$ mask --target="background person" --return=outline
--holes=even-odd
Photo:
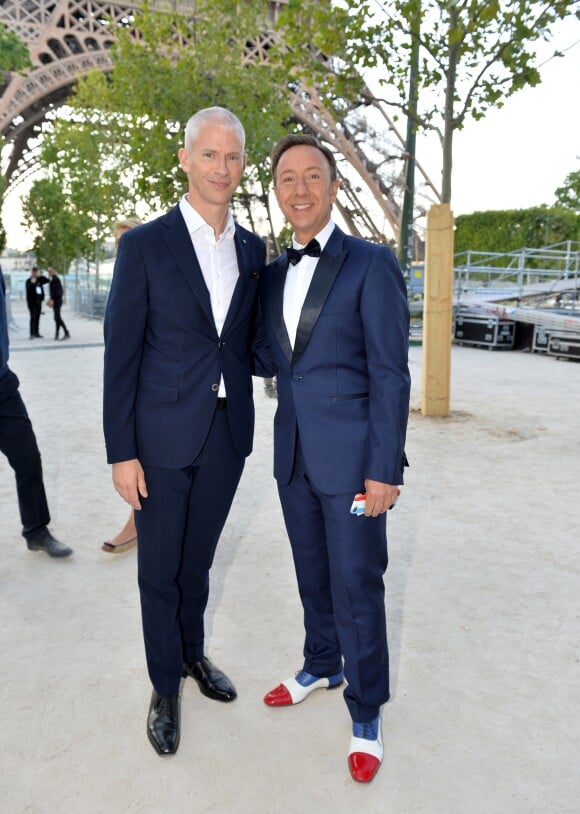
[[[39,274],[38,267],[34,266],[31,270],[30,276],[25,284],[26,300],[30,315],[30,339],[38,338],[42,338],[39,332],[39,324],[42,311],[42,303],[45,297],[43,286],[49,283],[49,278]]]
[[[137,533],[134,516],[134,511],[132,508],[128,518],[122,529],[112,538],[106,541],[101,545],[101,549],[108,553],[118,554],[123,553],[133,548],[137,545]],[[136,217],[128,217],[120,219],[113,224],[112,230],[116,249],[118,248],[119,241],[123,234],[136,226],[141,225],[141,221]]]
[[[348,680],[344,696],[352,721],[352,734],[347,756],[352,778],[367,783],[377,772],[383,757],[380,710],[389,697],[389,672],[383,576],[387,566],[386,511],[396,500],[406,461],[404,449],[411,383],[407,363],[409,316],[404,279],[391,249],[345,235],[330,218],[339,185],[334,154],[311,136],[286,136],[271,153],[274,189],[278,205],[294,229],[293,245],[265,271],[261,301],[264,321],[277,373],[278,405],[274,423],[274,470],[295,565],[306,630],[303,668],[265,696],[265,704],[277,707],[300,703],[315,689],[336,687]],[[350,514],[356,493],[367,493],[364,517]]]
[[[245,135],[241,123],[230,111],[215,107],[198,112],[186,123],[185,146],[177,154],[188,179],[188,193],[165,215],[126,233],[120,241],[105,319],[104,428],[115,488],[136,511],[139,586],[148,670],[153,687],[147,723],[148,738],[159,755],[175,754],[180,740],[180,682],[182,675],[194,678],[205,696],[228,703],[237,697],[231,680],[208,659],[205,652],[204,615],[209,593],[209,570],[253,439],[252,350],[256,319],[259,276],[266,260],[263,240],[234,223],[229,203],[245,169]]]
[[[62,327],[64,334],[62,340],[70,339],[70,334],[64,322],[61,317],[61,310],[63,302],[63,286],[55,268],[51,266],[46,269],[50,279],[49,288],[49,294],[50,298],[47,303],[53,310],[55,325],[55,340],[59,340],[59,332]]]
[[[142,221],[135,216],[128,216],[130,217],[121,218],[114,223],[112,229],[116,250],[118,247],[119,241],[123,234],[135,227],[141,225]]]

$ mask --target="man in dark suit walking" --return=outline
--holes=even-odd
[[[50,299],[48,303],[53,309],[55,325],[55,340],[59,340],[59,332],[62,327],[63,333],[63,340],[70,339],[70,334],[66,325],[62,319],[61,312],[63,301],[63,288],[62,283],[54,267],[48,267],[47,271],[50,280],[49,287]]]
[[[159,755],[175,754],[180,740],[180,678],[193,676],[205,696],[228,703],[237,696],[230,679],[207,658],[204,645],[204,613],[208,599],[210,566],[252,443],[254,419],[251,355],[257,311],[258,280],[266,259],[263,241],[234,222],[229,203],[245,169],[245,133],[239,120],[224,108],[210,108],[194,114],[186,126],[185,147],[179,150],[179,161],[188,178],[188,194],[166,215],[128,231],[120,242],[105,320],[104,427],[107,451],[116,490],[135,509],[138,538],[138,573],[147,664],[153,688],[147,724],[148,738]]]
[[[409,316],[404,279],[391,250],[344,234],[330,219],[339,184],[333,153],[311,136],[286,136],[273,150],[272,161],[275,195],[283,213],[294,229],[293,245],[266,269],[262,290],[263,317],[277,374],[278,406],[274,424],[274,470],[295,565],[306,630],[303,668],[266,695],[265,703],[274,707],[301,703],[314,689],[338,687],[346,680],[345,700],[353,723],[348,758],[352,778],[365,783],[373,778],[383,758],[380,710],[389,697],[389,671],[383,576],[387,566],[386,512],[396,501],[406,462],[404,447],[409,406],[410,380],[407,361]],[[350,513],[356,494],[361,507],[366,496],[364,514]]]
[[[49,283],[49,278],[39,274],[38,266],[32,267],[30,276],[25,284],[26,298],[30,316],[30,339],[38,338],[42,338],[39,332],[39,324],[42,311],[42,303],[45,297],[43,286]]]

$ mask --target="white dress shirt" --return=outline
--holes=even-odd
[[[298,325],[301,313],[319,258],[310,256],[304,255],[296,265],[290,264],[288,268],[284,287],[283,308],[283,315],[292,348],[294,347]],[[315,236],[319,243],[322,251],[335,228],[335,223],[331,219],[322,230]],[[293,235],[292,245],[297,249],[301,249],[305,247],[297,242]]]
[[[212,228],[188,202],[185,194],[178,205],[184,218],[210,297],[210,301],[217,334],[221,335],[239,274],[234,238],[235,226],[231,210],[224,232],[216,239]],[[219,385],[218,396],[225,397],[226,393],[222,375]]]

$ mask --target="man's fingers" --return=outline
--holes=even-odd
[[[112,475],[115,488],[123,499],[135,510],[141,510],[140,496],[147,497],[147,489],[143,470],[138,459],[133,459],[128,461],[113,464]]]
[[[148,497],[147,487],[143,470],[141,470],[138,477],[138,492],[141,497],[146,498]]]
[[[365,481],[366,497],[365,516],[370,517],[376,517],[384,513],[395,504],[397,498],[400,493],[398,486],[368,479]]]
[[[134,486],[123,483],[119,483],[115,482],[115,487],[120,496],[133,508],[137,510],[141,509],[141,505],[139,500],[139,496],[137,490]]]
[[[385,506],[380,502],[376,502],[370,505],[369,506],[368,499],[365,509],[365,516],[370,517],[376,517],[385,512],[389,508]]]

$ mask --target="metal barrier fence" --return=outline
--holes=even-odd
[[[460,300],[463,294],[484,288],[492,294],[492,287],[503,293],[512,286],[514,295],[521,297],[534,292],[534,287],[538,292],[565,289],[580,292],[580,241],[565,241],[560,243],[538,249],[528,247],[516,251],[501,253],[467,251],[455,255],[455,279],[454,284],[455,296]]]
[[[68,288],[68,299],[70,307],[77,313],[90,318],[99,319],[103,320],[108,293],[108,288],[101,287],[97,290],[90,288],[78,287],[78,288]]]

